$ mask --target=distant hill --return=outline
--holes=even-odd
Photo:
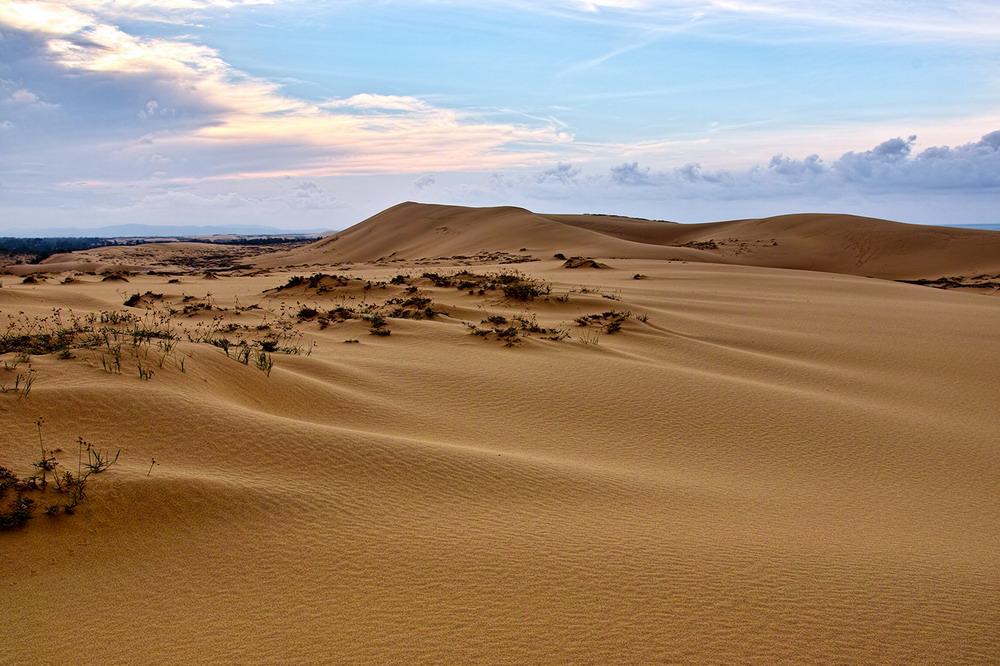
[[[269,226],[251,225],[205,225],[201,226],[183,225],[161,225],[125,224],[92,228],[84,227],[12,230],[0,233],[0,236],[27,238],[56,238],[60,237],[117,238],[181,237],[186,238],[219,235],[241,236],[256,235],[313,235],[328,232],[322,229],[304,230],[292,230]]]
[[[988,230],[995,230],[1000,231],[1000,223],[995,224],[960,224],[948,225],[963,228],[973,229]]]

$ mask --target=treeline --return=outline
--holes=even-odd
[[[193,238],[185,240],[223,245],[253,246],[262,245],[298,244],[312,242],[322,237],[318,235],[303,235],[301,236],[262,236],[231,238]]]
[[[303,236],[263,236],[224,238],[203,237],[135,238],[65,237],[34,238],[0,237],[0,255],[14,258],[19,263],[37,263],[55,254],[115,245],[136,245],[151,242],[199,242],[219,245],[260,246],[291,244],[301,244],[313,241],[320,236],[301,235]]]
[[[0,237],[0,254],[12,256],[25,263],[37,263],[54,254],[101,247],[111,244],[110,239],[93,237],[68,237],[34,238]]]

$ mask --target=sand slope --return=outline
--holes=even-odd
[[[599,256],[617,256],[663,258],[696,256],[687,249],[652,247],[623,238],[612,237],[598,231],[566,223],[516,207],[475,208],[407,202],[390,208],[356,225],[288,254],[265,259],[270,264],[342,261],[364,261],[464,256],[495,252],[547,254],[558,251]],[[627,221],[623,218],[608,218],[615,221]]]
[[[733,265],[618,260],[614,271],[567,271],[554,260],[517,267],[553,284],[551,298],[526,304],[419,285],[447,313],[432,321],[391,320],[392,336],[372,337],[363,322],[297,324],[312,355],[278,355],[271,376],[232,360],[216,347],[182,341],[186,371],[168,363],[146,383],[130,364],[120,376],[102,371],[95,357],[33,359],[39,377],[28,399],[0,394],[0,462],[24,472],[37,447],[32,421],[44,415],[48,441],[67,447],[80,434],[102,446],[124,446],[123,464],[98,479],[77,516],[35,519],[25,530],[0,534],[0,615],[3,619],[1,663],[325,662],[432,663],[868,662],[987,663],[1000,659],[1000,424],[995,415],[1000,393],[1000,299],[849,276]],[[308,304],[324,309],[351,302],[337,292],[263,292],[285,282],[286,274],[168,285],[163,277],[135,276],[127,291],[154,291],[178,303],[184,294],[225,307],[261,303],[261,310],[203,312],[177,318],[180,327],[221,318],[253,325]],[[122,286],[86,278],[77,284],[3,285],[0,314],[47,316],[53,306],[88,312],[121,308]],[[462,322],[528,310],[545,326],[565,326],[573,337],[559,342],[533,337],[514,349],[469,334]],[[609,309],[649,315],[589,344],[573,318]],[[384,280],[400,269],[365,268],[352,273]]]
[[[541,215],[516,207],[470,208],[407,202],[391,208],[348,229],[289,253],[279,253],[262,261],[268,266],[338,261],[354,262],[476,255],[483,252],[496,251],[548,258],[554,253],[609,258],[658,258],[813,270],[894,279],[959,275],[1000,274],[1000,232],[914,225],[846,215],[803,214],[702,224],[678,224],[598,215]]]

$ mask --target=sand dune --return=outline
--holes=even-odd
[[[39,381],[30,399],[6,402],[5,437],[12,460],[30,460],[33,417],[43,414],[53,441],[66,443],[78,434],[127,448],[127,463],[99,485],[81,514],[2,536],[9,557],[4,576],[9,645],[22,646],[18,656],[54,659],[74,654],[76,641],[38,645],[33,639],[40,624],[73,640],[84,630],[52,589],[86,590],[90,619],[110,629],[86,656],[106,663],[157,654],[196,660],[349,658],[438,660],[861,659],[989,660],[996,656],[998,468],[995,369],[1000,348],[988,332],[1000,324],[994,300],[879,282],[760,269],[636,263],[626,267],[651,275],[640,287],[619,279],[599,286],[622,290],[628,306],[650,315],[593,345],[536,341],[515,350],[474,339],[452,322],[399,322],[387,340],[375,339],[355,324],[307,334],[320,345],[311,357],[282,357],[270,378],[204,345],[186,345],[188,372],[166,368],[150,382],[103,373],[91,363],[36,359]],[[553,323],[618,304],[583,296],[531,309]],[[4,288],[5,309],[63,303],[67,294],[44,286]],[[114,290],[92,283],[69,302],[76,307],[116,306]],[[222,279],[212,291],[247,302],[267,284]],[[147,479],[145,462],[155,455],[161,463]],[[462,307],[466,298],[456,293],[440,297]],[[150,279],[135,288],[168,289]]]
[[[322,263],[333,261],[360,262],[477,255],[498,252],[548,258],[554,253],[609,258],[655,258],[813,270],[894,279],[932,278],[961,275],[1000,274],[1000,232],[914,225],[846,215],[804,214],[701,224],[680,224],[598,215],[541,215],[516,207],[478,208],[410,203],[397,205],[344,231],[293,252],[264,259],[266,265]]]
[[[483,255],[497,252],[546,258],[555,252],[607,257],[654,258],[696,258],[698,253],[687,248],[666,248],[615,236],[516,207],[472,208],[407,202],[393,207],[343,231],[287,254],[277,254],[264,260],[266,265],[339,261],[355,262]],[[606,224],[620,223],[629,225],[641,223],[627,218],[602,218]]]
[[[37,516],[23,528],[0,533],[1,663],[347,663],[803,663],[992,663],[1000,659],[1000,427],[995,408],[1000,396],[1000,299],[834,273],[739,265],[755,252],[722,257],[730,263],[623,258],[608,248],[711,256],[711,250],[668,245],[736,233],[779,241],[755,255],[844,241],[822,217],[733,222],[689,230],[665,223],[439,207],[430,218],[392,211],[293,255],[331,260],[503,252],[553,250],[597,257],[612,270],[565,269],[561,260],[480,266],[366,265],[324,268],[338,277],[292,279],[301,269],[204,281],[199,268],[173,284],[163,275],[132,275],[125,284],[83,274],[74,283],[2,284],[0,385],[9,388],[29,364],[17,356],[18,334],[92,326],[122,343],[120,372],[108,365],[112,350],[105,342],[29,357],[35,380],[29,396],[0,392],[0,464],[26,476],[39,453],[35,420],[44,417],[44,440],[64,465],[75,468],[78,435],[102,449],[124,448],[120,464],[95,478],[75,515]],[[913,241],[871,255],[862,267],[896,275],[921,262],[941,232],[873,221],[873,246],[912,230]],[[958,231],[930,271],[988,264]],[[270,341],[272,368],[254,366]],[[238,359],[241,339],[254,351],[246,365]],[[536,289],[538,296],[518,301],[517,285]],[[494,273],[521,270],[512,283]]]

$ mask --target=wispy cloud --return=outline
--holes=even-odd
[[[599,55],[573,64],[557,72],[557,76],[568,76],[582,73],[599,66],[626,54],[646,48],[659,40],[661,36],[657,34],[652,34],[637,39],[637,40],[606,52]]]
[[[687,29],[700,23],[709,28],[734,20],[763,24],[825,27],[865,32],[874,38],[994,38],[1000,35],[1000,6],[993,0],[796,0],[550,0],[543,2],[528,0],[385,0],[389,4],[403,6],[466,5],[479,8],[504,8],[574,17],[583,20],[615,23],[650,31]],[[358,0],[74,0],[70,5],[82,15],[181,22],[222,10],[259,6],[287,6],[292,10],[310,6],[350,5]],[[37,20],[45,1],[15,3],[19,6],[7,13],[21,14],[24,21]],[[60,19],[73,21],[67,11]]]
[[[824,27],[864,33],[875,39],[950,39],[961,38],[992,39],[1000,36],[1000,6],[992,0],[813,0],[806,2],[799,0],[557,0],[552,3],[534,3],[518,0],[493,0],[493,4],[507,5],[529,11],[559,12],[571,16],[576,13],[582,20],[607,22],[650,30],[663,29],[674,30],[681,26],[702,22],[707,28],[720,28],[719,22],[748,21],[763,25],[792,25]]]

